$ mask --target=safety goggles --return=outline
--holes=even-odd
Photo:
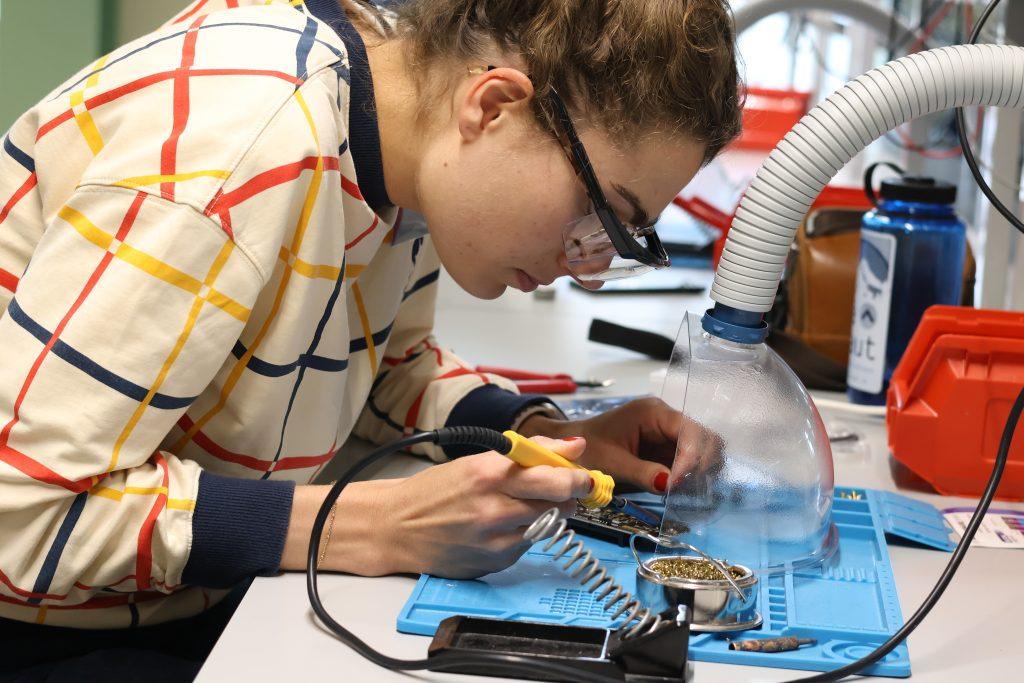
[[[569,270],[575,278],[581,281],[605,281],[634,276],[656,268],[670,266],[670,260],[653,226],[634,226],[624,224],[609,204],[599,184],[588,156],[576,131],[564,102],[553,87],[549,92],[548,99],[555,122],[560,129],[556,133],[585,188],[593,211],[568,224],[563,231],[563,242]]]

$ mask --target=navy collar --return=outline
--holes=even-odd
[[[354,163],[360,192],[375,214],[393,205],[387,193],[383,173],[379,132],[375,109],[375,99],[372,79],[365,47],[363,40],[341,7],[339,0],[306,0],[305,5],[314,16],[331,26],[346,46],[350,68],[350,90],[348,140]]]

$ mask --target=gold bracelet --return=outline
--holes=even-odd
[[[321,550],[317,564],[318,569],[326,557],[333,530],[333,529],[337,507],[337,503],[336,501],[332,507],[327,529],[326,539]]]

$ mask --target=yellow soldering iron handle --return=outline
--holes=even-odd
[[[504,436],[511,441],[512,447],[507,456],[522,467],[532,467],[540,465],[580,469],[588,472],[593,483],[591,491],[587,497],[579,500],[587,508],[599,508],[607,506],[611,502],[614,486],[614,481],[612,477],[597,470],[589,470],[540,445],[513,431],[504,431]]]

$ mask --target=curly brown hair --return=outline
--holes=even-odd
[[[544,94],[554,86],[575,116],[626,142],[651,132],[681,133],[704,144],[707,162],[740,133],[741,96],[732,17],[727,0],[406,0],[396,5],[398,35],[410,45],[413,63],[428,72],[439,65],[472,64],[495,52],[519,57],[525,64],[537,95],[534,100],[539,114],[549,119]]]

